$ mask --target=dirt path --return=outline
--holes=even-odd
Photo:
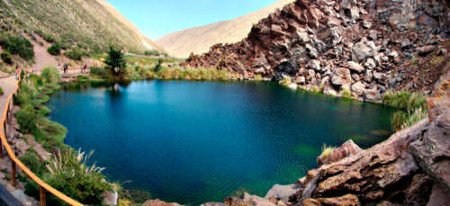
[[[35,58],[35,63],[32,67],[33,72],[38,74],[46,67],[51,66],[56,68],[58,64],[57,60],[51,55],[47,52],[47,47],[39,45],[39,44],[33,41],[32,42],[34,48]]]
[[[3,109],[6,103],[6,99],[10,94],[15,92],[17,89],[17,81],[16,81],[14,76],[9,76],[11,77],[1,78],[0,79],[0,86],[3,90],[4,94],[0,96],[0,114],[4,113]]]

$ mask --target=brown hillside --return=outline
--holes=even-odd
[[[197,27],[169,34],[157,40],[157,44],[164,48],[169,54],[178,57],[188,57],[190,53],[199,54],[207,52],[212,45],[219,43],[234,43],[239,41],[246,37],[250,31],[252,26],[262,19],[266,17],[271,13],[294,1],[295,0],[279,0],[271,5],[258,11],[249,14],[232,20],[224,21],[211,24],[204,26]]]

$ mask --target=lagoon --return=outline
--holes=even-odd
[[[390,131],[390,118],[395,110],[375,104],[341,100],[320,95],[286,89],[274,83],[260,82],[213,82],[167,81],[156,80],[133,82],[127,85],[90,87],[83,86],[75,88],[67,86],[52,96],[48,106],[52,109],[51,119],[61,123],[69,129],[65,143],[76,149],[95,150],[93,158],[99,166],[106,167],[105,173],[111,180],[121,182],[125,187],[149,191],[153,198],[193,205],[211,201],[220,201],[239,190],[244,190],[262,196],[275,184],[290,184],[305,175],[306,171],[316,166],[316,157],[320,154],[322,145],[338,146],[352,137],[360,147],[368,147],[386,139]]]

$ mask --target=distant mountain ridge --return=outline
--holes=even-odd
[[[260,10],[235,19],[219,22],[207,25],[188,29],[169,34],[157,40],[156,43],[161,46],[171,55],[178,57],[187,57],[191,54],[189,53],[200,54],[207,52],[211,46],[220,43],[235,43],[245,38],[250,31],[252,26],[262,19],[266,17],[271,13],[294,1],[295,0],[278,0],[273,4]]]
[[[48,40],[53,40],[60,43],[65,47],[77,47],[87,50],[102,50],[106,48],[111,44],[121,46],[132,52],[141,52],[154,49],[161,50],[156,44],[145,36],[128,20],[123,16],[110,4],[105,0],[38,0],[0,0],[0,15],[1,19],[0,24],[3,30],[15,31],[17,33],[25,32],[31,34],[37,34]]]

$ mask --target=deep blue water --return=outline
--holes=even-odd
[[[194,205],[209,201],[221,201],[238,190],[243,189],[259,195],[264,195],[273,184],[291,184],[304,175],[307,170],[316,166],[316,156],[320,154],[323,144],[338,146],[346,140],[352,137],[361,145],[366,147],[383,140],[386,136],[386,130],[390,130],[390,118],[393,110],[379,105],[339,100],[327,97],[289,90],[272,83],[230,83],[208,82],[166,81],[139,81],[126,86],[121,86],[118,92],[108,87],[77,89],[64,89],[53,96],[48,104],[52,110],[51,118],[68,127],[67,145],[85,150],[95,150],[94,158],[98,165],[106,167],[105,173],[110,179],[124,183],[126,187],[144,189],[150,192],[154,198]]]

